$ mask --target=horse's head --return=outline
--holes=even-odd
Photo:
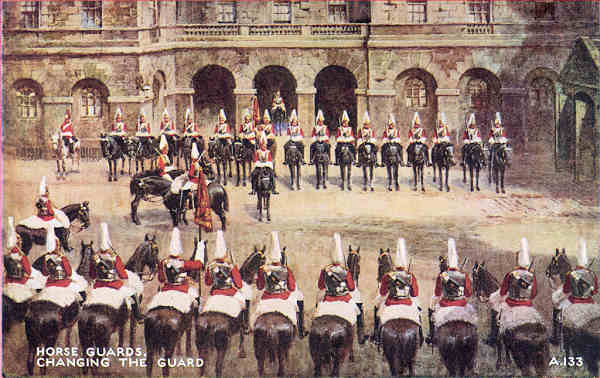
[[[444,149],[443,150],[443,155],[444,159],[450,163],[451,162],[454,160],[454,146],[451,144],[446,144]]]
[[[77,273],[85,278],[89,278],[89,271],[91,259],[94,254],[93,241],[87,244],[83,240],[81,243],[80,261],[79,265],[77,269]]]
[[[143,256],[143,263],[150,268],[152,272],[155,272],[158,266],[159,262],[159,249],[158,244],[156,241],[156,236],[154,233],[151,237],[148,233],[147,235],[146,233],[144,241],[147,245],[147,247]]]
[[[448,270],[448,265],[447,258],[444,256],[440,255],[438,258],[439,262],[439,267],[440,273],[444,272]]]
[[[560,251],[556,247],[555,254],[552,258],[550,263],[546,269],[545,273],[548,278],[552,278],[556,276],[560,277],[561,282],[565,282],[567,273],[571,270],[571,265],[564,248]]]
[[[258,249],[258,247],[254,245],[254,250],[246,259],[242,265],[240,269],[240,273],[244,282],[245,282],[251,285],[259,268],[265,264],[266,260],[265,251],[267,247],[263,245],[262,249]]]
[[[354,250],[352,248],[349,244],[349,253],[347,259],[347,265],[348,269],[352,275],[354,281],[357,286],[358,280],[360,273],[360,246]]]
[[[385,251],[380,247],[379,255],[377,260],[378,264],[378,275],[377,279],[379,283],[387,273],[393,270],[393,264],[389,248]]]
[[[506,166],[510,166],[512,164],[513,156],[513,150],[510,144],[507,144],[501,149],[502,157]]]
[[[51,141],[53,151],[57,151],[59,148],[63,147],[62,144],[62,139],[61,139],[59,134],[57,133],[56,133],[52,135],[50,139]]]
[[[77,211],[76,219],[80,221],[82,225],[82,229],[84,229],[88,228],[90,224],[89,211],[89,201],[84,201],[84,202],[80,204],[79,208]]]

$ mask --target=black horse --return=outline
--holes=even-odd
[[[137,174],[131,179],[130,186],[130,194],[135,196],[135,197],[131,204],[131,211],[132,221],[139,226],[141,223],[137,215],[137,210],[141,200],[150,201],[154,198],[160,197],[163,198],[167,195],[170,190],[172,182],[166,179],[160,178],[158,170],[153,170],[149,171],[145,171],[139,174]],[[174,179],[183,174],[184,170],[173,170],[168,173]]]
[[[241,140],[238,138],[236,138],[233,144],[235,163],[236,161],[237,181],[236,186],[240,186],[240,178],[242,178],[242,185],[246,187],[246,176],[250,177],[250,174],[252,170],[252,163],[254,158],[254,154],[256,150],[255,146],[247,140]],[[248,169],[246,172],[246,168]]]
[[[449,172],[449,168],[455,164],[453,155],[454,153],[454,148],[452,144],[448,143],[440,143],[435,145],[432,149],[433,178],[433,182],[436,183],[436,170],[439,171],[439,190],[443,192],[443,183],[447,192],[451,191],[448,184]],[[445,171],[445,181],[443,177],[444,176],[443,171]]]
[[[117,167],[117,162],[120,158],[123,160],[121,174],[123,174],[123,170],[125,159],[126,154],[125,153],[124,147],[120,144],[115,136],[100,134],[100,143],[103,156],[108,161],[109,169],[109,176],[108,180],[109,182],[118,180]]]
[[[150,169],[154,163],[154,159],[158,157],[158,148],[159,140],[152,136],[148,137],[138,137],[134,139],[135,145],[136,174],[141,171],[142,173],[145,169],[145,160],[151,160]]]
[[[224,187],[217,182],[211,182],[207,187],[211,209],[218,215],[221,222],[221,227],[224,232],[226,229],[226,214],[229,210],[229,202],[228,195]],[[187,209],[185,208],[185,204],[181,202],[180,194],[175,194],[169,191],[168,191],[163,198],[163,203],[170,213],[174,226],[178,226],[180,220],[182,220],[186,226],[188,223],[186,216]],[[194,206],[195,209],[197,206],[197,193],[195,190],[192,194]]]
[[[88,228],[90,224],[89,211],[89,201],[85,201],[82,203],[78,203],[67,205],[61,209],[69,219],[71,226],[67,229],[63,227],[55,228],[55,233],[61,243],[62,248],[66,251],[72,251],[72,248],[70,247],[68,242],[70,234],[70,230],[73,226],[73,222],[77,220],[81,223],[80,230]],[[20,235],[22,242],[22,252],[28,255],[34,243],[38,245],[46,245],[46,229],[32,229],[22,225],[17,225],[15,230],[18,235]]]
[[[401,145],[397,143],[386,143],[382,146],[381,153],[381,157],[382,163],[386,166],[387,170],[388,182],[388,190],[392,192],[392,179],[395,185],[395,190],[399,191],[398,166],[404,166],[403,161],[403,149]]]
[[[189,170],[191,163],[191,152],[193,146],[195,143],[200,155],[204,150],[204,140],[202,136],[196,136],[198,137],[190,136],[184,136],[182,140],[182,144],[181,153],[183,156],[186,170]]]
[[[500,193],[499,187],[500,185],[501,192],[505,194],[504,183],[505,169],[510,166],[512,161],[512,148],[506,144],[501,144],[500,146],[492,147],[490,154],[490,159],[488,179],[489,183],[493,180],[496,186],[496,193]]]
[[[376,147],[371,143],[366,142],[360,145],[358,149],[358,164],[362,167],[364,183],[363,181],[363,191],[367,191],[367,185],[371,191],[374,191],[373,184],[373,176],[374,168],[377,162]]]
[[[267,221],[271,221],[270,210],[270,198],[274,183],[268,167],[258,168],[257,177],[257,186],[256,190],[257,196],[257,202],[258,220],[262,222],[262,215],[263,207],[266,211],[267,217]]]
[[[164,134],[168,145],[168,153],[169,161],[179,169],[179,162],[180,154],[182,143],[181,139],[178,135],[172,134],[173,135]]]
[[[232,147],[225,143],[225,139],[221,139],[217,140],[213,137],[211,137],[208,143],[208,149],[209,157],[214,160],[215,164],[217,168],[217,176],[216,181],[220,183],[222,177],[223,179],[223,185],[226,185],[227,181],[227,174],[231,179],[232,175],[232,164],[231,162],[233,158],[232,151]],[[222,168],[223,176],[221,175],[221,170]]]
[[[290,172],[290,189],[294,191],[294,181],[296,182],[296,186],[297,190],[301,189],[300,179],[301,181],[301,166],[303,163],[303,151],[299,150],[302,146],[295,142],[291,141],[286,143],[284,147],[285,153],[285,164],[288,165]]]
[[[463,167],[463,183],[466,183],[466,167],[468,164],[470,175],[470,191],[473,192],[474,191],[473,176],[475,172],[475,186],[478,192],[480,190],[479,185],[479,173],[481,169],[485,164],[485,156],[482,148],[480,144],[476,143],[474,144],[470,144],[465,147],[465,164]]]
[[[314,162],[316,170],[316,190],[320,189],[321,184],[325,190],[327,188],[328,174],[328,167],[330,163],[330,158],[327,144],[324,142],[315,142],[314,147]]]
[[[352,167],[354,163],[354,155],[349,144],[347,143],[343,143],[340,148],[339,163],[340,168],[341,184],[341,190],[343,191],[345,188],[345,182],[347,182],[347,188],[350,192],[352,190],[351,185],[351,173]]]
[[[421,191],[425,192],[423,176],[424,166],[427,161],[427,151],[425,147],[422,143],[414,143],[414,156],[412,164],[413,173],[414,181],[413,190],[416,191],[418,182],[420,180],[421,187]]]

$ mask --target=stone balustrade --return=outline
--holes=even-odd
[[[248,35],[253,36],[298,36],[302,35],[302,25],[282,24],[271,24],[269,25],[250,25],[248,29]]]

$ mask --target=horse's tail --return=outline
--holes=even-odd
[[[229,200],[227,192],[223,187],[223,210],[227,212],[229,211]]]

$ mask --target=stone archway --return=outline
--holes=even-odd
[[[527,121],[525,126],[527,135],[527,149],[535,155],[540,157],[552,159],[555,152],[556,144],[556,106],[557,92],[556,81],[546,75],[539,74],[534,76],[528,81],[527,94]]]
[[[599,136],[596,128],[595,111],[595,105],[593,99],[584,92],[579,92],[574,96],[575,104],[575,127],[576,131],[578,148],[576,149],[577,153],[577,165],[578,177],[584,179],[591,179],[597,177],[598,165],[597,159],[598,155]]]
[[[236,85],[235,80],[232,73],[224,67],[216,65],[208,65],[197,72],[192,79],[192,86],[194,89],[193,101],[194,105],[195,120],[200,128],[207,129],[209,134],[217,123],[218,115],[220,109],[224,109],[229,123],[232,127],[235,127],[235,112],[236,106],[233,91]]]
[[[322,110],[325,118],[325,122],[329,127],[331,133],[335,133],[340,123],[341,117],[344,110],[348,112],[350,120],[350,124],[356,133],[358,124],[357,121],[357,99],[356,95],[357,81],[353,73],[344,67],[338,66],[328,66],[320,71],[315,78],[316,97],[315,95],[315,112]]]
[[[160,123],[161,115],[165,108],[167,108],[166,85],[166,79],[165,75],[162,71],[158,71],[153,75],[152,88],[153,93],[152,108],[152,120],[151,124],[156,125]]]
[[[287,122],[292,111],[298,107],[298,99],[296,91],[297,87],[297,83],[296,79],[288,69],[282,66],[267,66],[258,71],[254,78],[254,86],[258,100],[261,114],[260,117],[261,121],[266,108],[271,113],[274,94],[279,90],[285,104],[286,114],[279,115],[286,118],[281,122],[284,128],[283,132],[285,133]],[[272,114],[273,122],[276,123],[276,115]],[[242,108],[250,107],[250,103],[249,105]]]
[[[465,129],[468,118],[471,113],[475,113],[477,124],[483,138],[488,135],[496,112],[501,111],[501,98],[500,94],[501,84],[497,76],[485,69],[481,68],[473,68],[466,71],[461,77],[459,81],[459,88],[460,92],[459,101],[459,118],[462,122],[459,127],[461,133]],[[513,124],[511,114],[502,114],[502,121],[505,126]],[[509,137],[519,138],[518,130],[512,129],[508,128]]]
[[[112,119],[111,110],[108,103],[109,91],[105,84],[96,79],[87,78],[79,81],[73,86],[72,91],[73,102],[71,112],[74,128],[74,132],[77,137],[85,138],[96,137],[106,130]]]
[[[398,75],[394,83],[396,94],[394,104],[394,112],[396,117],[397,125],[402,132],[402,135],[407,135],[414,113],[418,112],[424,126],[428,134],[432,131],[435,126],[437,119],[438,106],[436,93],[437,84],[433,76],[427,71],[417,68],[413,68],[405,71]]]

